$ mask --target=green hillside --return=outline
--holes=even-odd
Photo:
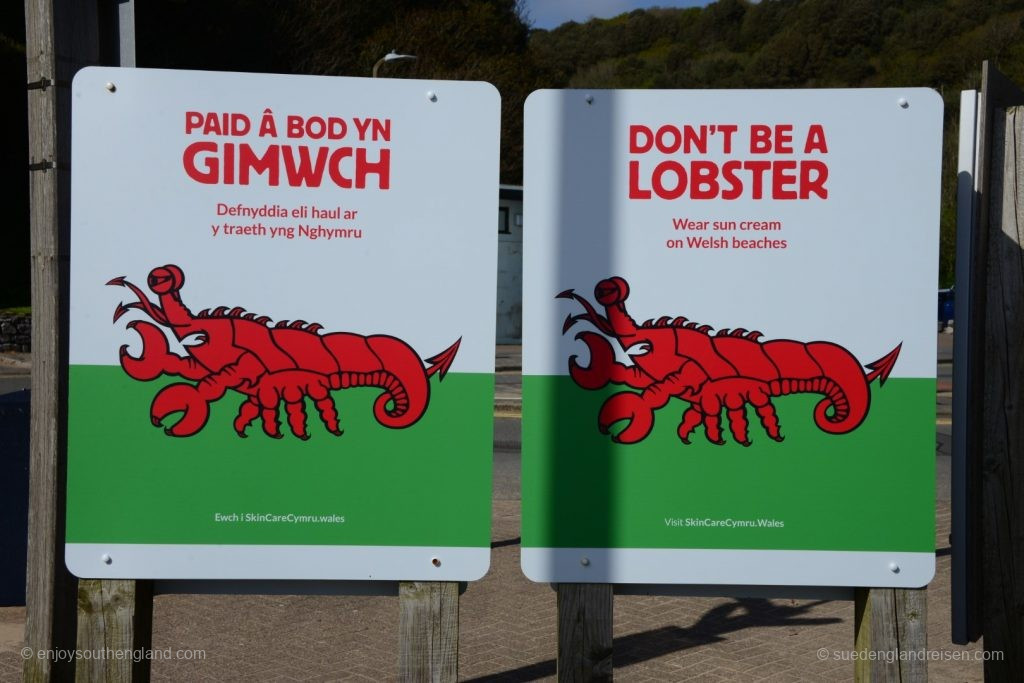
[[[766,0],[756,4],[738,0],[721,0],[702,9],[643,9],[608,20],[592,20],[584,24],[569,23],[551,31],[534,31],[530,38],[530,54],[554,87],[728,88],[929,86],[954,95],[961,89],[974,86],[982,59],[994,60],[1011,77],[1024,76],[1024,45],[1021,30],[1024,2],[967,0]]]

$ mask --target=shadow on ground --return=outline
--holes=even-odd
[[[832,624],[843,620],[836,618],[805,618],[800,615],[828,601],[817,601],[796,605],[780,605],[766,599],[739,599],[708,610],[692,627],[669,626],[615,638],[613,644],[614,666],[618,668],[656,658],[670,653],[725,640],[725,634],[751,627],[782,627]],[[535,680],[556,675],[556,661],[552,659],[508,671],[470,679],[467,683],[503,682],[516,683]]]

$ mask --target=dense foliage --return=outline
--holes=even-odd
[[[927,86],[942,93],[946,106],[940,260],[940,283],[946,287],[953,282],[957,121],[960,90],[978,88],[982,60],[990,60],[1016,83],[1024,85],[1024,0],[766,0],[756,4],[738,0],[721,0],[702,9],[643,9],[611,19],[566,24],[551,31],[533,31],[530,40],[531,59],[545,70],[541,79],[548,87],[627,88],[778,88]]]
[[[556,86],[665,88],[794,87],[872,87],[922,85],[952,92],[974,85],[982,59],[995,60],[1011,78],[1024,75],[1024,44],[1021,30],[1024,2],[1007,0],[768,0],[754,4],[739,0],[721,0],[703,9],[672,10],[664,9],[639,10],[608,20],[592,20],[584,24],[568,23],[552,31],[534,31],[530,46],[536,62],[549,66],[548,76]]]
[[[1024,0],[719,0],[703,8],[637,10],[612,19],[565,24],[551,31],[532,29],[517,0],[303,0],[151,0],[136,3],[139,66],[368,76],[375,61],[390,49],[417,55],[417,61],[385,65],[381,75],[398,78],[474,79],[492,82],[502,94],[502,182],[522,182],[522,103],[535,88],[769,88],[929,86],[939,91],[946,101],[941,284],[952,282],[956,120],[959,91],[977,87],[982,60],[989,59],[1015,82],[1024,84]],[[25,81],[22,3],[11,2],[0,13],[0,75],[13,93]],[[27,261],[17,264],[0,269],[0,306],[27,302]],[[6,146],[2,158],[5,187],[26,191],[23,142]],[[3,112],[9,130],[24,130],[24,111],[12,106]],[[8,206],[8,225],[27,225],[27,211]],[[14,238],[14,253],[27,253],[27,243]]]

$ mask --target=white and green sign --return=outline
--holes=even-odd
[[[484,575],[489,563],[496,242],[492,221],[497,199],[499,96],[487,84],[94,68],[82,70],[74,80],[67,530],[67,564],[79,577],[470,580]]]
[[[523,410],[523,569],[533,580],[567,582],[905,586],[924,586],[934,573],[935,336],[942,104],[936,93],[922,89],[796,91],[539,91],[526,104]]]

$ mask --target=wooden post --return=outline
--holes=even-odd
[[[75,57],[90,50],[90,36],[86,26],[76,27],[81,41],[69,41],[74,10],[66,0],[25,0],[30,192],[32,344],[30,443],[30,483],[29,490],[26,645],[36,651],[75,648],[75,579],[66,571],[63,554],[66,464],[63,455],[66,438],[65,412],[66,380],[61,370],[65,347],[60,333],[66,312],[61,285],[66,279],[70,184],[67,171],[70,136],[68,83],[73,74]],[[32,657],[25,659],[24,676],[28,682],[71,679],[75,662]]]
[[[1008,556],[1020,565],[1021,545],[1009,542],[1021,536],[1021,501],[1013,502],[1021,489],[1020,466],[1011,467],[1012,455],[1020,445],[1020,340],[1014,337],[993,338],[992,334],[1012,334],[1020,329],[1020,287],[1011,278],[1020,249],[1012,246],[1014,226],[1019,224],[1012,206],[1021,190],[1011,166],[1019,152],[1006,142],[1016,136],[1007,133],[1007,110],[1024,105],[1024,92],[987,61],[982,64],[981,89],[978,102],[972,197],[957,210],[971,211],[970,228],[958,235],[956,336],[954,341],[953,506],[952,608],[954,642],[965,643],[985,636],[985,650],[1002,650],[992,643],[1004,644],[1002,636],[985,632],[989,627],[1008,634],[1004,620],[1008,614],[1021,613],[1020,591],[1014,604],[1011,581],[1004,574]],[[991,662],[985,669],[999,669],[999,662]],[[1007,676],[1014,669],[1005,661]],[[1016,626],[1018,649],[1021,627]],[[988,615],[990,609],[1003,616]]]
[[[458,582],[401,582],[399,590],[400,621],[399,626],[399,677],[401,681],[424,682],[454,682],[458,678],[459,586]]]
[[[558,681],[565,682],[611,681],[613,673],[612,661],[613,639],[613,588],[611,584],[557,584],[557,610],[558,638],[557,669]]]
[[[98,682],[149,681],[151,660],[145,654],[151,647],[152,605],[152,582],[123,580],[80,580],[79,587],[78,649],[94,653],[103,652],[105,656],[84,658],[76,663],[76,681]]]
[[[121,54],[134,62],[134,38],[125,43],[124,32],[134,33],[131,26],[107,32],[119,42],[115,47],[101,45],[100,23],[107,17],[131,17],[132,4],[113,13],[106,0],[25,0],[31,217],[32,337],[33,363],[31,389],[29,528],[27,584],[26,645],[35,651],[149,647],[152,601],[150,584],[129,587],[126,582],[85,582],[80,589],[65,567],[66,411],[67,379],[63,364],[67,356],[67,300],[70,197],[71,80],[80,67],[101,63],[101,56]],[[24,668],[25,681],[72,680],[77,661],[43,656],[26,658]],[[128,680],[148,677],[148,660],[132,667],[125,670],[87,668],[78,675],[84,680]],[[88,607],[76,639],[76,604]],[[94,659],[87,665],[125,663],[116,659],[98,662]]]
[[[854,669],[854,680],[861,683],[927,682],[927,659],[921,656],[927,649],[927,589],[859,588],[855,594],[855,649],[858,653]]]
[[[1024,667],[1024,585],[1021,581],[1021,567],[1024,563],[1024,377],[1024,231],[1024,175],[1018,170],[1024,162],[1024,106],[996,110],[993,116],[988,211],[988,221],[980,226],[987,232],[987,299],[985,311],[985,355],[982,445],[982,493],[984,620],[984,644],[987,652],[1003,652],[1001,660],[987,659],[984,666],[986,680],[1014,680]]]

